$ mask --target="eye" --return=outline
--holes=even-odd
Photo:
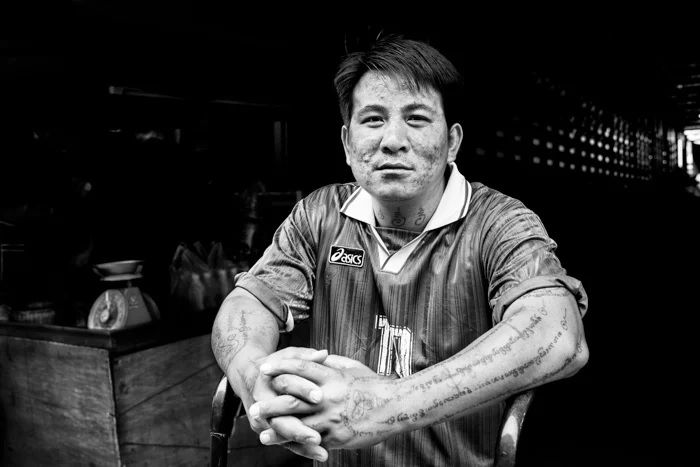
[[[407,120],[408,120],[409,124],[421,126],[422,125],[429,123],[431,120],[427,117],[423,115],[417,114],[413,114],[409,116]]]
[[[363,124],[381,124],[383,121],[382,117],[374,115],[375,116],[368,116],[362,119],[361,122]]]

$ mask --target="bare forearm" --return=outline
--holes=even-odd
[[[240,289],[236,289],[223,303],[214,322],[212,333],[212,350],[219,365],[226,374],[233,389],[243,399],[247,407],[251,402],[250,393],[258,372],[256,361],[274,352],[278,344],[279,334],[277,322],[271,314],[255,297]]]
[[[327,453],[320,445],[321,437],[319,433],[303,424],[296,416],[278,417],[271,418],[261,417],[249,408],[257,401],[265,401],[280,395],[270,386],[270,378],[260,374],[260,365],[277,359],[298,358],[321,363],[327,358],[327,351],[318,351],[314,349],[288,347],[275,352],[279,339],[278,323],[274,317],[258,299],[243,289],[235,289],[224,301],[215,320],[212,332],[212,348],[217,361],[226,374],[230,385],[243,402],[251,428],[258,433],[271,428],[269,422],[275,424],[279,442],[284,443],[286,448],[302,456],[326,461]],[[318,386],[306,380],[298,380],[286,386],[285,397],[294,399],[296,407],[308,407],[320,400],[315,394],[320,392]]]
[[[409,431],[472,412],[528,388],[571,375],[586,363],[588,353],[578,309],[573,298],[561,289],[543,289],[519,299],[510,309],[506,319],[465,349],[448,359],[407,378],[382,383],[376,390],[369,390],[360,378],[351,387],[346,399],[346,426],[358,436],[379,439],[401,431]]]

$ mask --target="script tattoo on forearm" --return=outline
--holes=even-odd
[[[442,371],[429,380],[411,386],[411,392],[420,391],[424,393],[429,391],[434,385],[447,384],[452,390],[450,394],[440,399],[434,399],[426,406],[410,413],[400,413],[390,417],[381,423],[389,425],[406,420],[416,422],[442,406],[466,395],[481,391],[493,384],[511,378],[518,378],[526,374],[529,368],[541,366],[547,357],[562,339],[563,334],[568,330],[570,325],[567,319],[569,310],[564,306],[562,319],[558,321],[559,327],[553,334],[549,342],[539,347],[533,357],[526,361],[510,368],[498,375],[473,385],[462,384],[465,377],[478,378],[475,368],[481,366],[486,366],[511,353],[513,349],[513,344],[520,340],[527,339],[534,335],[534,330],[542,321],[541,315],[547,315],[548,311],[544,307],[540,307],[537,312],[530,317],[530,322],[520,330],[511,323],[513,316],[503,323],[515,330],[515,335],[511,335],[502,345],[495,347],[488,353],[470,362],[451,371],[446,364],[450,359],[435,365],[442,368]],[[527,388],[536,386],[565,371],[577,359],[577,354],[583,351],[582,338],[579,334],[574,352],[566,357],[560,366],[540,376],[527,384]],[[491,397],[477,404],[473,409],[486,406],[495,401],[524,390],[523,386],[518,389]],[[437,419],[436,423],[458,416],[461,413],[451,412]]]
[[[460,381],[465,374],[472,375],[477,366],[485,366],[493,362],[499,357],[504,357],[512,352],[513,345],[519,341],[528,339],[535,334],[535,328],[541,324],[542,318],[539,314],[535,314],[529,318],[530,322],[521,330],[512,325],[513,317],[505,321],[504,325],[510,327],[515,331],[515,335],[510,336],[502,345],[492,348],[490,352],[485,354],[465,365],[456,369],[456,373]],[[448,360],[438,365],[444,365]],[[428,388],[422,390],[425,392]]]

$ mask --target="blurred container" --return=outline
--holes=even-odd
[[[8,306],[10,305],[0,304],[0,322],[7,321],[11,320],[11,307]]]
[[[206,248],[200,241],[191,246],[180,244],[177,248],[170,267],[170,296],[172,308],[180,313],[205,312],[213,312],[217,311],[224,299],[234,288],[236,274],[248,268],[246,264],[226,258],[221,244],[217,242],[212,244],[210,248]]]
[[[108,262],[95,265],[94,267],[97,273],[103,277],[108,276],[135,274],[140,274],[143,266],[143,260],[126,260],[124,261]]]
[[[56,313],[51,302],[34,302],[27,305],[26,309],[15,310],[10,313],[13,321],[17,322],[37,324],[54,324],[56,316]]]

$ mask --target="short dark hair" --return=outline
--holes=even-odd
[[[425,87],[431,87],[440,94],[444,111],[448,126],[460,120],[461,99],[463,94],[463,78],[454,65],[436,49],[427,43],[404,38],[398,35],[392,35],[377,40],[367,50],[349,53],[339,65],[334,82],[341,114],[344,124],[348,125],[352,114],[352,98],[355,87],[365,73],[371,71],[403,79],[412,91],[420,90]]]

